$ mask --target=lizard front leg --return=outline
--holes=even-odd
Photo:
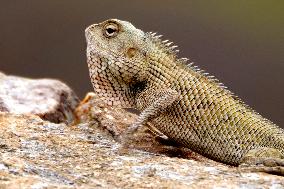
[[[169,89],[145,89],[145,90],[141,92],[138,96],[136,101],[136,105],[138,109],[142,110],[136,122],[128,128],[125,134],[128,135],[133,133],[140,127],[144,125],[148,126],[148,127],[151,131],[155,132],[157,132],[156,127],[153,131],[153,126],[149,127],[147,123],[151,121],[152,119],[157,117],[165,111],[168,106],[172,105],[174,101],[178,100],[179,95],[178,94],[175,90]],[[161,134],[160,132],[159,135]]]
[[[146,125],[151,133],[155,136],[155,138],[159,140],[160,141],[168,141],[168,137],[165,135],[154,126],[153,125],[151,122],[147,122],[147,125]]]
[[[272,174],[283,175],[284,175],[284,155],[278,150],[273,148],[261,147],[259,148],[250,150],[243,158],[239,167],[241,171],[264,172]]]

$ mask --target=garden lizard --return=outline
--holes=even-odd
[[[89,25],[85,31],[87,46],[87,60],[92,84],[96,93],[110,106],[137,109],[141,112],[137,121],[127,130],[132,133],[140,126],[149,124],[159,133],[164,135],[170,140],[182,145],[211,159],[231,165],[245,167],[250,167],[254,170],[284,175],[284,131],[276,125],[256,112],[231,92],[215,78],[191,63],[185,58],[178,58],[176,47],[167,40],[161,40],[161,36],[151,32],[144,32],[128,22],[115,19],[110,19],[98,24]]]

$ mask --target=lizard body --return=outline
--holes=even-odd
[[[284,174],[284,131],[276,125],[253,110],[232,93],[215,78],[209,75],[190,63],[184,58],[178,58],[175,48],[168,40],[163,41],[156,34],[143,32],[128,22],[115,19],[110,19],[98,24],[93,24],[86,29],[87,49],[87,59],[91,80],[95,91],[108,105],[126,108],[135,108],[141,111],[137,121],[132,127],[132,131],[142,125],[149,123],[156,129],[170,139],[207,157],[231,165],[249,164],[251,166],[260,166],[260,170],[273,173]]]

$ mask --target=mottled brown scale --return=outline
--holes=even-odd
[[[114,106],[135,108],[142,111],[136,123],[128,131],[132,132],[138,127],[149,123],[162,134],[166,135],[169,139],[181,144],[209,158],[229,164],[234,165],[244,164],[255,165],[251,162],[266,161],[266,165],[283,165],[284,149],[284,134],[283,130],[251,109],[240,100],[215,79],[192,65],[188,66],[184,59],[178,59],[172,47],[167,44],[151,33],[145,33],[128,22],[115,19],[111,19],[98,24],[92,25],[86,29],[87,49],[87,56],[91,79],[96,93],[108,104]],[[284,173],[284,169],[278,167],[277,170],[281,170],[279,174]],[[270,167],[267,172],[275,171],[274,167]],[[111,28],[107,32],[104,28]],[[262,166],[261,171],[265,170]]]

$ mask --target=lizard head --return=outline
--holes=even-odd
[[[87,59],[90,75],[95,92],[106,101],[107,104],[112,105],[117,105],[121,107],[132,107],[133,103],[131,98],[131,94],[130,86],[143,81],[146,77],[145,72],[147,65],[146,57],[147,49],[147,38],[145,33],[128,22],[115,19],[110,19],[98,24],[93,24],[86,28],[85,33],[87,44]]]

